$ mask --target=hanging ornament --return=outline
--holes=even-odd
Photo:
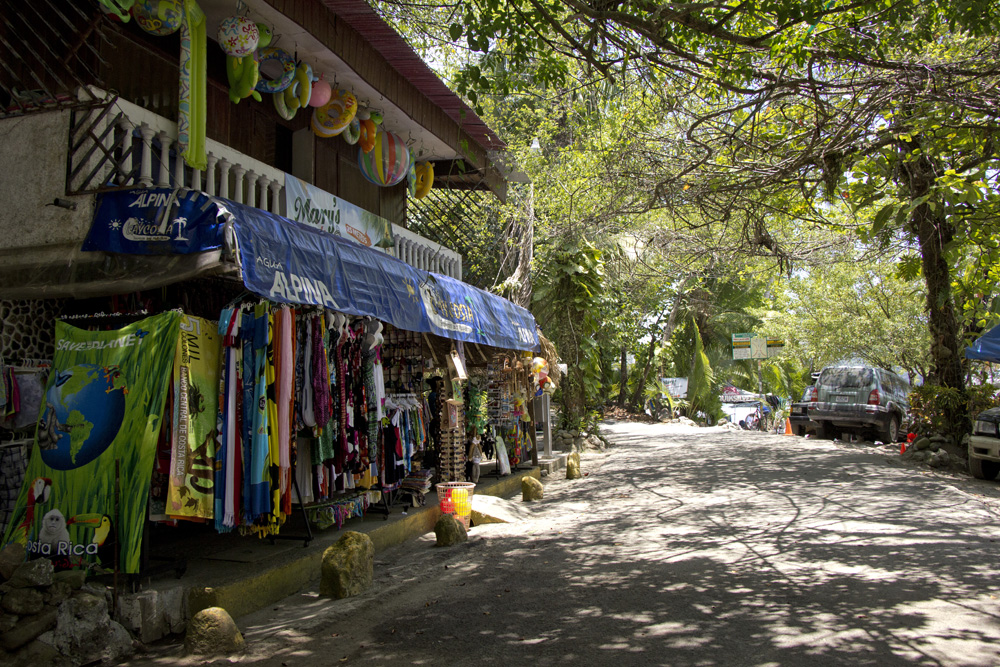
[[[257,47],[258,49],[262,49],[266,48],[270,45],[273,38],[273,34],[271,28],[267,25],[263,23],[256,23],[259,37]]]
[[[262,69],[268,63],[275,63],[281,67],[281,75],[267,80],[260,76],[255,88],[262,93],[280,93],[292,85],[297,73],[296,65],[293,57],[285,50],[275,47],[259,48],[253,55],[258,64],[258,68]]]
[[[359,141],[361,130],[360,121],[356,115],[340,135],[349,145],[354,145]]]
[[[410,155],[409,166],[407,170],[407,187],[409,196],[414,197],[416,192],[416,173],[415,169],[416,165],[415,160],[415,154],[411,148]]]
[[[259,79],[259,69],[256,59],[251,55],[243,57],[226,56],[227,76],[230,88],[229,97],[232,102],[236,103],[245,98],[251,96],[257,101],[261,100],[260,93],[254,89]]]
[[[140,0],[132,6],[132,15],[137,25],[147,33],[157,36],[164,36],[174,33],[180,28],[184,14],[183,3],[179,0]]]
[[[332,96],[332,90],[330,84],[324,80],[323,74],[312,85],[312,92],[309,105],[313,107],[321,107],[327,104],[330,100]]]
[[[357,112],[357,101],[353,94],[348,91],[342,89],[337,92],[327,104],[314,110],[311,125],[314,132],[318,136],[325,138],[336,136],[345,130]]]
[[[372,151],[375,145],[377,133],[375,124],[369,119],[360,121],[360,130],[359,147],[364,153],[368,153]]]
[[[358,160],[362,173],[369,182],[381,187],[389,187],[397,184],[405,178],[409,164],[409,150],[402,138],[392,132],[378,131],[376,136],[375,145],[372,151],[367,153],[359,149]]]
[[[421,199],[427,195],[432,188],[434,179],[433,164],[429,162],[424,162],[416,166],[415,171],[416,176],[415,199]]]
[[[218,29],[217,38],[219,45],[227,55],[238,58],[251,54],[258,47],[259,39],[259,33],[257,25],[248,18],[240,16],[231,16],[222,20]]]

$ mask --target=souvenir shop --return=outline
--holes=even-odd
[[[149,525],[197,524],[204,530],[263,538],[283,537],[282,528],[294,523],[297,529],[340,527],[351,518],[422,504],[434,483],[475,479],[483,462],[495,459],[498,475],[534,458],[528,403],[533,390],[531,370],[537,338],[530,312],[454,279],[416,269],[383,253],[293,223],[264,211],[190,192],[192,206],[210,214],[188,220],[186,252],[222,247],[237,270],[235,276],[195,278],[125,296],[66,301],[56,324],[55,354],[51,360],[5,360],[1,399],[12,446],[0,448],[0,519],[5,519],[4,544],[19,540],[32,556],[52,557],[59,567],[93,566],[136,575],[149,569]],[[96,214],[95,229],[116,219]],[[133,251],[151,252],[148,240]]]

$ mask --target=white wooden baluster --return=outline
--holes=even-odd
[[[154,130],[146,123],[144,122],[140,125],[139,130],[143,142],[141,158],[139,184],[143,187],[151,187],[153,183],[152,176],[152,148],[151,143],[155,134]]]
[[[229,174],[232,164],[224,158],[219,160],[219,179],[218,196],[224,198],[229,198]]]
[[[182,156],[179,153],[175,155],[173,187],[178,188],[185,188],[185,175],[186,163]]]
[[[159,172],[157,184],[160,187],[170,187],[169,161],[169,149],[172,142],[171,138],[164,130],[157,135],[160,142],[160,157]]]
[[[202,176],[203,172],[199,169],[192,169],[191,182],[190,186],[192,190],[197,191],[202,191]]]
[[[118,127],[122,134],[120,150],[123,157],[119,170],[117,181],[119,185],[127,185],[132,175],[133,156],[131,152],[133,141],[133,134],[134,126],[126,117],[122,116],[118,121]]]
[[[257,184],[258,176],[252,169],[246,172],[246,194],[245,203],[256,208],[257,204],[256,188]]]
[[[270,211],[275,214],[281,215],[281,204],[282,206],[281,195],[282,183],[276,179],[271,182],[269,187],[271,191],[271,207]]]
[[[269,186],[272,180],[263,174],[258,179],[260,194],[260,198],[259,205],[255,204],[259,208],[266,211],[269,210],[268,204],[269,190]]]
[[[215,169],[218,159],[212,152],[207,154],[207,167],[205,175],[206,179],[206,191],[208,195],[215,196],[217,191],[216,184],[216,173]]]
[[[235,190],[232,199],[238,203],[244,203],[244,176],[247,170],[241,164],[237,164],[233,166],[232,170],[235,176],[234,181],[234,186]]]

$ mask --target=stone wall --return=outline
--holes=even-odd
[[[86,583],[86,572],[82,570],[54,572],[52,562],[46,559],[25,561],[25,549],[18,544],[11,544],[0,553],[0,625],[0,664],[14,667],[44,665],[55,667],[74,667],[95,662],[116,662],[132,654],[134,641],[122,626],[110,618],[109,611],[111,605],[109,588]]]

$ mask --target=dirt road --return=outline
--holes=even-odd
[[[449,549],[434,548],[432,535],[376,556],[376,586],[362,597],[340,601],[323,600],[310,591],[238,621],[249,643],[249,654],[234,660],[181,660],[167,648],[130,664],[393,665],[759,665],[1000,665],[1000,521],[999,485],[903,464],[890,448],[678,426],[618,423],[604,428],[615,445],[605,452],[584,455],[582,480],[546,479],[545,499],[530,506],[531,518],[523,523],[473,527],[468,544]]]

